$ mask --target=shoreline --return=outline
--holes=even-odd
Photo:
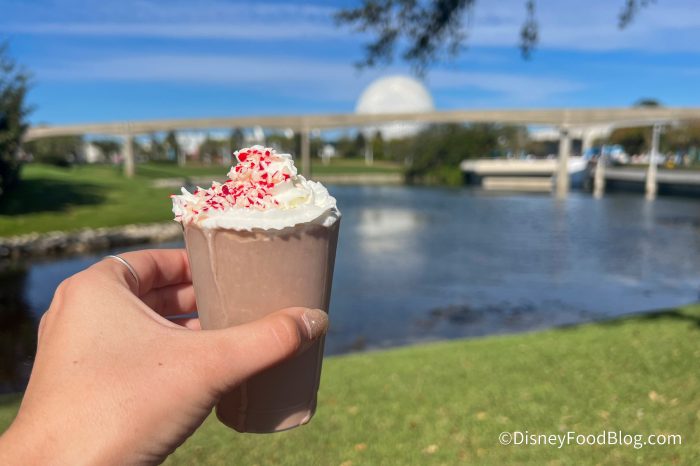
[[[181,226],[173,221],[159,223],[133,224],[115,227],[87,228],[74,231],[54,231],[46,233],[34,233],[5,237],[0,237],[0,262],[12,262],[24,259],[52,257],[63,257],[72,255],[140,244],[158,243],[179,239],[182,234]]]

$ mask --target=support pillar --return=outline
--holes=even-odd
[[[365,149],[364,153],[365,163],[366,166],[372,166],[373,164],[373,149],[372,142],[367,141],[365,145]]]
[[[135,171],[135,166],[133,144],[133,136],[131,133],[127,133],[123,139],[123,155],[124,153],[123,167],[124,175],[128,178],[133,178]]]
[[[595,140],[595,135],[592,129],[587,129],[583,131],[582,142],[581,155],[585,155],[592,149],[594,140]]]
[[[185,151],[180,148],[181,149],[177,149],[177,162],[179,167],[184,167],[186,164],[186,155]]]
[[[653,127],[652,132],[652,145],[648,170],[647,173],[645,187],[645,196],[647,200],[655,200],[657,193],[657,162],[659,151],[659,143],[661,128],[660,124],[656,123]]]
[[[602,198],[604,194],[605,188],[605,170],[607,162],[607,158],[604,152],[604,146],[601,147],[601,152],[598,158],[595,168],[594,181],[594,185],[593,194],[595,198]]]
[[[301,133],[301,171],[303,176],[308,179],[311,175],[311,169],[310,146],[310,132],[308,128],[302,128]]]
[[[185,151],[180,145],[177,139],[177,133],[175,133],[176,151],[177,165],[180,167],[184,167],[186,164],[187,155]]]
[[[569,190],[569,179],[568,164],[571,146],[571,140],[568,128],[566,127],[560,127],[560,134],[559,149],[556,182],[556,196],[559,198],[566,198]]]

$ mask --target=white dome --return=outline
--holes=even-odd
[[[429,92],[423,84],[416,79],[406,76],[397,75],[380,78],[371,83],[362,93],[356,105],[356,113],[363,114],[406,113],[429,112],[434,110],[433,100]],[[382,134],[385,139],[393,139],[413,135],[422,129],[424,125],[413,123],[403,123],[399,122],[365,129],[364,131],[367,135],[374,134],[378,129]]]

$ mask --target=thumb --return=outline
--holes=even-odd
[[[320,337],[325,334],[328,326],[328,319],[326,311],[296,307],[280,310],[254,322],[219,330],[205,330],[198,332],[192,332],[200,338],[198,349],[200,354],[204,352],[202,360],[208,362],[205,374],[207,385],[218,391],[225,391],[259,372],[301,352]]]

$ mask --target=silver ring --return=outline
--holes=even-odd
[[[136,283],[137,289],[137,295],[140,290],[140,281],[138,276],[135,270],[126,260],[121,257],[117,255],[109,255],[104,258],[107,259],[112,259],[117,261],[126,266],[129,271],[133,277]]]

